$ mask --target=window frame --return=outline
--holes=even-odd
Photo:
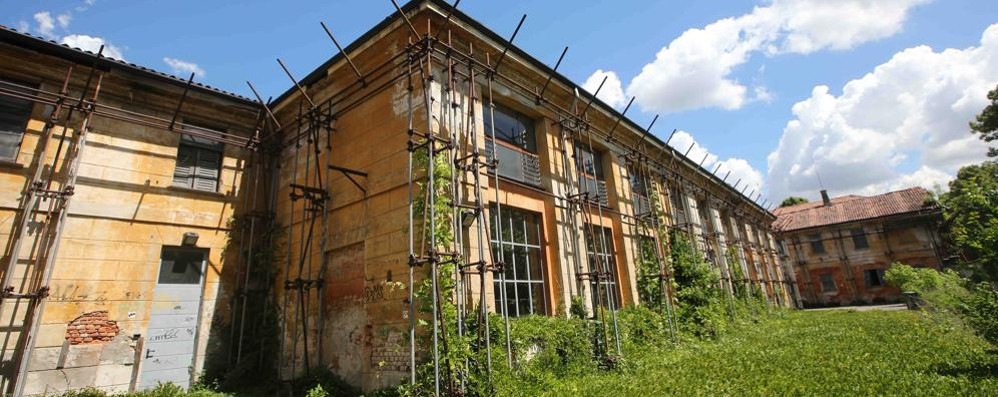
[[[854,250],[865,250],[870,248],[869,241],[866,234],[864,229],[861,226],[856,228],[851,228],[850,233]],[[862,242],[862,244],[859,243]]]
[[[587,223],[585,226],[585,238],[588,269],[591,274],[595,271],[594,266],[599,264],[598,259],[603,259],[611,279],[598,281],[605,288],[609,288],[612,292],[610,295],[611,302],[606,307],[612,310],[617,310],[621,308],[621,299],[617,272],[616,251],[614,247],[612,228]],[[589,277],[590,297],[592,305],[595,307],[596,303],[596,294],[602,291],[597,288],[597,282],[593,277]],[[597,252],[594,245],[594,241],[595,237],[591,231],[598,233],[602,232],[602,239],[600,245],[601,250]],[[600,300],[605,302],[605,297],[601,295]]]
[[[822,293],[833,293],[838,292],[837,283],[835,282],[835,278],[833,274],[829,273],[824,273],[819,275],[819,284]],[[830,284],[831,289],[827,288]]]
[[[35,102],[29,99],[11,98],[4,97],[4,100],[8,100],[12,102],[23,102],[27,104],[27,111],[24,116],[24,120],[20,123],[20,128],[15,131],[0,131],[0,134],[13,135],[17,135],[16,144],[12,145],[13,153],[10,157],[0,154],[0,162],[16,163],[19,156],[30,121],[34,112]],[[4,78],[0,78],[0,84],[10,87],[15,90],[20,92],[37,89],[39,84],[20,81]],[[15,134],[7,134],[7,132],[15,132]],[[4,109],[0,109],[0,112],[4,112]]]
[[[497,277],[493,277],[493,303],[497,311],[502,308],[501,283],[506,283],[506,302],[507,314],[513,317],[529,315],[547,315],[549,311],[547,275],[544,253],[543,216],[535,212],[507,206],[502,207],[502,247],[497,247],[500,243],[496,224],[497,206],[493,203],[489,208],[490,246],[494,261],[499,262],[498,253],[501,248],[503,253],[513,253],[512,258],[504,258],[506,262],[505,278],[502,282]],[[517,271],[516,254],[517,250],[522,250],[528,262],[525,266],[526,278],[520,278]],[[527,287],[527,312],[521,313],[519,287]],[[522,226],[522,242],[517,240],[512,228],[518,225]],[[535,242],[531,242],[531,234],[527,227],[532,227]],[[536,269],[540,279],[534,279],[531,274]],[[539,296],[535,296],[538,292],[533,289],[540,285]],[[537,258],[537,263],[531,263],[530,258]]]
[[[886,286],[886,280],[884,280],[885,272],[884,268],[870,268],[863,270],[864,278],[864,284],[866,288],[871,289],[882,288]],[[875,276],[877,282],[875,286],[872,281],[871,274]]]
[[[495,139],[496,143],[510,148],[516,150],[536,155],[538,154],[537,134],[536,121],[533,117],[503,104],[493,101],[491,104],[493,113],[497,115],[501,114],[514,120],[521,124],[525,127],[524,135],[526,136],[522,145],[499,134],[499,129],[496,129]],[[492,130],[491,126],[495,117],[489,117],[493,114],[483,114],[483,127],[486,138],[492,139]]]
[[[825,254],[827,253],[821,233],[817,233],[808,235],[808,237],[811,253],[816,255]]]
[[[583,145],[582,141],[576,140],[574,142],[575,149],[573,154],[575,162],[576,169],[580,177],[591,179],[595,179],[597,181],[606,182],[603,158],[604,152],[596,148],[589,149],[588,145]],[[591,160],[593,173],[587,172],[583,156],[588,156]]]
[[[156,284],[159,285],[165,284],[170,285],[201,285],[205,280],[205,272],[208,259],[208,249],[204,248],[184,246],[169,246],[165,245],[161,247],[160,259],[156,276]],[[164,270],[167,266],[167,255],[191,255],[200,258],[194,267],[188,266],[185,270],[185,277],[187,277],[187,270],[193,269],[197,276],[196,282],[177,282],[177,280],[170,280],[164,281]],[[177,265],[175,257],[170,264],[175,270]],[[179,273],[174,271],[168,273]],[[187,264],[190,266],[193,262]]]
[[[222,172],[224,167],[225,151],[225,144],[220,141],[214,141],[209,138],[197,137],[181,131],[179,142],[177,146],[177,155],[171,183],[171,187],[183,189],[214,193],[218,193],[222,187]],[[209,180],[210,178],[198,176],[198,171],[201,167],[201,155],[205,153],[211,153],[217,155],[217,169],[215,169],[214,187],[210,189],[198,187],[197,180],[202,179]],[[191,172],[186,176],[178,176],[181,164],[181,157],[185,150],[193,151],[194,157]],[[202,133],[214,132],[219,134],[219,137],[227,131],[223,128],[217,128],[209,124],[192,121],[185,121],[186,126],[194,127]],[[179,183],[177,177],[182,177],[188,179],[186,184]]]

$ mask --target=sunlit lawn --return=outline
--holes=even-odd
[[[601,396],[624,395],[903,395],[998,395],[998,384],[994,371],[996,360],[990,345],[956,323],[917,312],[864,312],[827,311],[823,312],[792,312],[752,325],[741,326],[718,341],[685,343],[681,347],[629,352],[624,369],[614,372],[599,372],[579,377],[565,378],[538,391],[534,385],[523,384],[518,391],[520,395],[586,395]]]

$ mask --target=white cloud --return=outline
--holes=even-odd
[[[183,77],[186,77],[193,72],[197,77],[203,78],[206,74],[204,70],[195,63],[168,57],[163,58],[163,62],[172,68],[173,72]]]
[[[113,58],[118,60],[125,61],[121,49],[107,42],[103,38],[84,35],[80,35],[75,34],[66,36],[61,39],[61,43],[66,45],[95,53],[97,53],[102,44],[104,48],[103,56]]]
[[[30,26],[28,22],[24,21],[19,21],[18,24],[18,28],[17,28],[20,32],[27,33],[29,32]]]
[[[773,100],[773,94],[769,92],[769,90],[764,86],[753,86],[754,96],[753,100],[768,103]]]
[[[111,44],[101,37],[77,34],[69,34],[62,36],[56,32],[56,25],[65,33],[69,33],[69,27],[73,19],[72,11],[65,12],[53,17],[50,11],[40,11],[33,15],[36,25],[34,31],[48,39],[76,48],[97,53],[103,44],[104,48],[104,56],[124,61],[122,49]],[[85,11],[89,7],[95,4],[97,0],[84,0],[81,6],[76,7],[77,12]],[[19,30],[27,32],[30,24],[22,20],[19,24]]]
[[[56,20],[61,28],[63,29],[67,29],[72,19],[71,15],[67,13],[64,13],[57,16]]]
[[[627,93],[636,97],[643,110],[659,112],[674,112],[709,107],[738,109],[751,99],[747,97],[747,87],[731,76],[735,68],[747,62],[753,53],[760,52],[770,55],[786,53],[808,53],[825,49],[841,50],[851,48],[859,44],[893,35],[900,30],[910,8],[930,0],[840,0],[836,1],[816,0],[774,0],[771,4],[753,9],[750,13],[716,21],[702,28],[689,29],[658,52],[654,61],[645,65],[639,74],[633,78],[627,88]],[[763,101],[766,97],[756,93],[756,97]]]
[[[926,46],[905,49],[864,76],[846,83],[837,97],[825,86],[815,86],[810,97],[793,105],[794,119],[787,123],[778,146],[768,157],[768,181],[773,193],[781,197],[793,194],[814,197],[819,185],[818,177],[833,194],[870,193],[918,185],[929,188],[946,181],[962,166],[985,159],[986,145],[969,132],[968,122],[987,105],[986,93],[998,83],[998,23],[983,32],[980,46],[963,49],[947,49],[937,52]]]
[[[33,15],[33,17],[37,25],[35,31],[43,36],[51,39],[56,37],[55,32],[55,21],[48,10],[47,11],[39,12]]]
[[[96,3],[96,0],[84,0],[82,4],[74,8],[78,12],[84,12]]]
[[[717,175],[722,178],[727,175],[727,183],[733,185],[740,180],[741,182],[738,186],[739,191],[744,185],[749,187],[745,190],[746,194],[753,189],[758,193],[763,191],[764,180],[762,172],[751,166],[748,161],[740,158],[730,158],[720,162],[720,167],[718,170]]]
[[[597,96],[601,100],[612,107],[619,108],[625,105],[626,101],[619,76],[614,71],[606,71],[599,69],[589,76],[582,86],[582,88],[591,93],[594,93],[606,76],[606,81]]]
[[[717,169],[716,176],[724,178],[727,174],[726,183],[733,186],[737,183],[737,189],[740,191],[747,186],[744,190],[746,194],[753,190],[757,193],[762,192],[764,187],[763,173],[751,166],[746,160],[739,158],[729,158],[723,161],[716,155],[712,153],[704,146],[697,142],[693,136],[687,132],[680,130],[675,133],[668,144],[683,154],[688,152],[687,157],[694,162],[700,164],[709,171]]]

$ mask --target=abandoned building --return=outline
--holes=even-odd
[[[288,90],[266,104],[251,85],[252,99],[92,53],[71,48],[4,27],[0,29],[0,214],[3,235],[2,388],[13,395],[35,395],[91,386],[116,391],[143,389],[164,381],[185,385],[207,370],[273,364],[276,379],[289,380],[321,366],[368,390],[409,380],[416,362],[435,359],[439,349],[415,334],[436,333],[438,316],[417,312],[417,306],[453,302],[464,319],[486,309],[504,319],[532,314],[566,317],[573,301],[581,300],[591,313],[639,304],[638,284],[648,279],[665,284],[669,279],[667,235],[685,237],[721,276],[721,288],[731,291],[737,283],[753,287],[773,305],[796,306],[790,275],[781,264],[771,226],[776,217],[728,182],[643,128],[540,61],[503,38],[441,0],[410,1],[344,49],[333,38],[329,60],[302,78],[278,64],[273,77],[288,80]],[[876,215],[877,229],[866,218],[847,221],[897,238],[897,246],[880,245],[870,237],[868,251],[907,261],[900,247],[930,240],[927,229],[898,230],[896,221],[926,219],[897,211]],[[801,221],[780,228],[801,259],[799,231],[827,234],[829,243],[844,221],[818,224]],[[442,277],[453,279],[453,292],[417,295],[425,279],[436,288]],[[844,295],[854,282],[838,263],[827,269]],[[648,245],[659,271],[640,275],[637,264]],[[807,261],[801,286],[823,278],[819,263]],[[850,270],[866,263],[849,255]],[[814,211],[850,204],[843,199]],[[417,330],[416,316],[433,325]],[[669,288],[663,289],[666,306],[674,299]]]
[[[776,209],[773,228],[777,235],[781,259],[793,270],[802,303],[806,306],[830,306],[894,302],[901,299],[901,291],[885,282],[884,273],[892,263],[899,262],[913,266],[939,269],[944,254],[939,231],[942,220],[941,209],[931,198],[930,193],[923,188],[916,187],[872,196],[849,195],[830,199],[826,191],[821,191],[822,201],[805,203]]]

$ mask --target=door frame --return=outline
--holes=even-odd
[[[198,308],[196,312],[195,327],[195,332],[193,342],[192,358],[190,365],[189,385],[195,382],[196,373],[195,368],[199,356],[198,349],[201,333],[202,315],[205,301],[204,296],[207,276],[206,272],[210,254],[210,248],[193,246],[163,245],[160,251],[160,258],[157,264],[156,281],[154,287],[153,296],[155,296],[155,289],[160,285],[159,278],[159,271],[161,270],[164,252],[168,249],[173,250],[202,253],[200,273],[198,304]],[[145,360],[142,360],[137,372],[141,375],[143,371],[141,367],[145,365]],[[152,320],[152,312],[150,311],[148,322]],[[135,381],[137,385],[142,381],[141,377]],[[142,349],[147,350],[148,348],[143,344]],[[145,331],[148,335],[148,324]]]

